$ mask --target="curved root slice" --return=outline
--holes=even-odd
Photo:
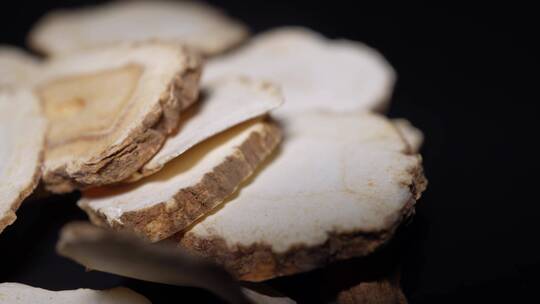
[[[40,177],[46,128],[46,121],[41,112],[38,100],[31,92],[24,89],[19,89],[0,92],[0,210],[0,233],[9,225],[15,221],[16,217],[15,212],[23,201],[36,187]]]
[[[30,43],[32,47],[49,55],[57,55],[118,42],[145,41],[153,39],[180,42],[193,47],[206,55],[213,55],[224,51],[238,44],[248,37],[248,29],[242,24],[226,16],[220,11],[208,5],[198,3],[163,1],[122,1],[99,6],[53,12],[45,16],[32,31],[30,35]]]

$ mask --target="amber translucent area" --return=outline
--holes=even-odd
[[[90,74],[83,74],[57,79],[41,87],[38,91],[44,106],[46,115],[51,122],[48,139],[49,147],[68,143],[77,140],[91,139],[105,135],[112,130],[122,116],[122,112],[126,109],[136,88],[143,71],[142,67],[134,64],[130,64],[115,69],[105,70]]]

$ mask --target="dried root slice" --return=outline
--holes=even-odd
[[[53,60],[45,66],[47,72],[43,77],[37,90],[44,106],[45,112],[50,124],[47,140],[44,180],[48,189],[54,192],[67,192],[77,188],[84,188],[114,183],[130,177],[159,150],[168,135],[178,128],[180,111],[189,106],[196,100],[201,69],[200,59],[180,45],[171,43],[149,43],[124,44],[94,50]]]
[[[0,89],[5,88],[25,86],[30,86],[34,83],[36,76],[40,71],[40,64],[39,60],[19,49],[10,46],[0,45]]]
[[[207,261],[191,255],[175,246],[167,243],[150,244],[134,237],[133,235],[119,233],[99,228],[88,223],[80,222],[72,222],[62,228],[57,246],[58,253],[83,265],[88,269],[101,271],[132,278],[147,281],[180,286],[191,286],[203,288],[212,292],[231,303],[274,304],[295,304],[293,300],[273,292],[270,296],[266,288],[263,294],[259,289],[243,288],[223,269]]]
[[[224,51],[238,44],[248,37],[248,29],[242,24],[226,16],[219,10],[208,5],[187,2],[157,1],[119,1],[119,2],[93,7],[52,12],[44,17],[33,30],[30,35],[30,45],[35,49],[50,55],[56,55],[111,43],[131,41],[143,41],[154,39],[174,41],[187,44],[207,55],[213,55]]]
[[[392,122],[399,131],[414,152],[418,152],[422,146],[424,140],[424,136],[422,131],[412,125],[408,120],[404,119],[393,119]]]
[[[169,163],[159,172],[135,183],[94,189],[85,192],[78,205],[87,212],[93,222],[101,226],[108,226],[120,230],[131,230],[155,242],[168,237],[186,227],[221,203],[239,187],[277,146],[281,139],[279,128],[272,122],[256,119],[237,126],[209,139],[189,150]]]
[[[16,283],[0,283],[0,303],[23,304],[32,304],[36,303],[47,304],[71,304],[75,303],[86,304],[149,304],[151,302],[143,296],[129,289],[121,287],[108,290],[98,290],[84,289],[57,291],[51,291],[22,284]]]
[[[23,89],[0,91],[0,212],[0,233],[9,225],[15,221],[16,217],[15,212],[23,201],[36,187],[40,177],[43,151],[45,141],[46,123],[45,119],[42,115],[38,100],[31,92]]]
[[[106,229],[102,229],[85,222],[72,222],[63,227],[57,245],[57,250],[60,255],[70,258],[83,265],[88,269],[101,271],[132,278],[153,282],[181,286],[193,286],[203,288],[213,292],[231,303],[246,303],[238,283],[225,270],[206,260],[193,256],[171,244],[164,243],[150,244],[135,237],[131,234],[123,234]]]
[[[374,304],[407,304],[408,302],[401,288],[400,277],[400,264],[396,262],[396,257],[399,256],[399,249],[394,242],[377,253],[364,258],[346,261],[325,269],[328,270],[324,279],[334,283],[334,290],[337,290],[335,301],[338,304],[355,304],[359,303]]]
[[[383,110],[391,94],[395,79],[395,74],[392,68],[381,55],[374,50],[360,43],[342,40],[329,40],[322,36],[309,30],[300,28],[282,28],[259,35],[243,48],[229,55],[210,60],[203,76],[203,83],[220,76],[238,73],[269,80],[281,85],[288,102],[275,113],[280,115],[301,112],[306,110],[319,109],[340,112],[347,112],[365,110]]]
[[[207,83],[203,90],[203,98],[190,108],[188,112],[183,114],[179,132],[169,137],[160,151],[133,176],[130,180],[136,180],[159,171],[164,165],[197,144],[217,134],[243,122],[265,114],[281,105],[283,100],[279,90],[270,83],[252,80],[242,77],[233,77],[231,78],[221,79],[212,83]]]
[[[369,254],[388,240],[402,220],[413,213],[415,203],[425,186],[420,157],[416,154],[409,154],[410,149],[390,121],[375,114],[336,114],[316,112],[307,112],[285,122],[284,136],[285,140],[279,154],[247,185],[235,196],[223,204],[221,208],[199,221],[188,230],[178,234],[174,237],[182,247],[222,264],[241,280],[258,281],[305,271],[322,266],[332,261]]]
[[[394,282],[388,279],[383,280],[366,282],[360,283],[346,290],[339,292],[336,303],[341,304],[355,304],[359,303],[366,304],[407,304],[408,302],[401,288]]]
[[[251,303],[258,304],[296,304],[296,301],[283,295],[279,294],[270,294],[262,293],[257,290],[248,288],[243,288],[242,290],[245,296],[249,299]]]

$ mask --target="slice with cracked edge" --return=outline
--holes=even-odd
[[[190,45],[204,54],[209,55],[220,53],[238,44],[248,37],[248,29],[243,24],[226,16],[219,10],[211,6],[198,3],[157,1],[122,1],[99,6],[52,12],[44,17],[32,31],[29,40],[30,45],[35,49],[50,55],[57,55],[117,42],[136,41],[145,41],[151,39],[174,41]]]
[[[164,145],[160,150],[151,160],[138,170],[137,174],[132,176],[131,182],[159,171],[167,163],[197,144],[217,134],[243,122],[265,114],[281,105],[283,100],[278,88],[268,82],[253,80],[243,77],[227,77],[204,85],[202,92],[203,97],[184,114],[178,132],[168,138]]]
[[[281,85],[288,102],[285,106],[276,111],[276,115],[293,115],[309,110],[318,109],[339,112],[345,112],[369,110],[381,110],[385,108],[391,94],[395,79],[395,72],[385,59],[376,51],[361,43],[343,40],[330,40],[310,30],[301,28],[281,28],[258,35],[247,45],[231,54],[209,60],[205,68],[203,83],[222,76],[236,73],[268,80]]]
[[[404,119],[393,119],[392,122],[402,135],[407,143],[411,146],[412,151],[417,152],[419,151],[423,144],[424,138],[422,131],[411,124],[408,120]]]
[[[26,86],[28,87],[32,85],[40,71],[40,61],[36,58],[20,49],[10,46],[4,45],[0,45],[0,72],[0,89],[4,88]]]
[[[172,43],[146,42],[122,44],[58,58],[48,62],[37,90],[44,106],[45,113],[50,123],[47,139],[44,179],[47,189],[54,192],[68,192],[76,188],[84,188],[114,183],[128,178],[153,156],[161,147],[168,135],[175,131],[179,123],[179,113],[197,99],[201,65],[200,58],[180,45]]]
[[[331,261],[369,254],[390,239],[400,222],[413,213],[415,203],[425,186],[420,156],[412,152],[389,120],[374,114],[337,114],[317,112],[306,112],[284,122],[284,143],[280,151],[251,182],[246,185],[220,208],[181,233],[174,236],[180,246],[222,264],[240,279],[248,281],[259,281],[309,270],[322,266]]]
[[[235,191],[241,183],[250,176],[259,165],[277,146],[281,139],[280,131],[275,123],[259,118],[234,127],[199,144],[168,163],[162,170],[136,183],[92,189],[83,193],[83,198],[78,202],[79,206],[87,212],[94,223],[103,226],[109,226],[115,229],[131,230],[153,241],[161,240],[183,229],[224,201],[226,197]]]
[[[34,189],[37,185],[41,174],[41,168],[44,145],[45,141],[46,121],[42,114],[38,100],[30,91],[20,88],[0,91],[0,213],[0,233],[9,225],[15,221],[16,217],[15,212],[23,201]]]
[[[17,283],[0,283],[0,303],[24,304],[28,303],[57,304],[70,304],[74,303],[87,304],[92,304],[96,303],[105,304],[150,304],[151,302],[143,296],[127,288],[119,287],[107,290],[99,290],[83,289],[56,291],[52,291]]]

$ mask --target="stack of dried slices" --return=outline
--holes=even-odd
[[[174,243],[181,252],[218,264],[240,281],[261,281],[311,270],[339,260],[369,255],[388,242],[400,224],[414,213],[414,205],[426,186],[419,149],[423,134],[405,120],[391,120],[380,114],[388,106],[395,80],[395,70],[374,50],[358,42],[328,39],[305,28],[277,28],[250,38],[248,28],[214,8],[195,3],[129,1],[49,13],[35,27],[28,38],[31,47],[47,56],[40,60],[11,47],[0,46],[0,181],[0,231],[15,221],[15,211],[40,181],[52,194],[80,190],[83,194],[77,205],[86,212],[94,225],[113,231],[121,231],[142,237],[145,243]],[[114,303],[123,303],[121,293],[134,298],[129,303],[146,302],[127,292],[93,292],[81,290],[69,293],[81,303],[100,297]],[[54,299],[44,291],[8,283],[0,284],[1,293],[23,298],[21,294]],[[145,274],[130,274],[145,279]]]

